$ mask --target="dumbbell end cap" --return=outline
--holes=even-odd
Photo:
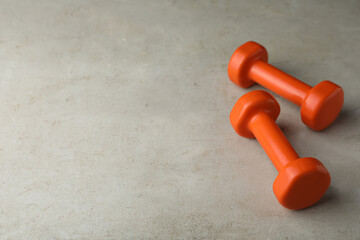
[[[301,107],[301,117],[303,122],[308,126],[313,129],[318,131],[322,130],[330,125],[336,118],[340,112],[343,105],[344,99],[344,94],[343,89],[339,86],[329,81],[323,81],[318,84],[310,90],[307,94]]]
[[[273,190],[280,204],[289,209],[302,209],[310,206],[319,201],[329,187],[331,179],[328,171],[320,161],[314,158],[306,157],[308,158],[300,158],[287,164],[274,181]]]
[[[280,112],[280,107],[278,103],[273,96],[269,93],[265,91],[261,90],[256,90],[247,93],[240,97],[234,106],[230,114],[230,121],[235,131],[240,135],[247,138],[255,138],[251,131],[249,127],[249,122],[257,113],[262,112],[267,113],[275,122]]]
[[[255,82],[249,79],[248,74],[249,70],[254,62],[258,60],[262,60],[267,62],[268,56],[266,49],[261,45],[253,41],[248,41],[236,49],[231,58],[228,67],[228,74],[231,81],[237,85],[241,87],[245,88],[249,87],[255,83]]]

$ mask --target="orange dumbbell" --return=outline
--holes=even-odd
[[[256,138],[259,142],[275,166],[279,173],[273,184],[273,190],[279,202],[285,207],[291,209],[301,209],[310,206],[319,200],[326,191],[330,183],[330,176],[327,170],[319,160],[310,157],[300,158],[279,128],[275,122],[280,112],[279,105],[272,95],[264,91],[256,90],[243,95],[236,103],[230,114],[230,122],[237,133],[242,136],[248,138]]]
[[[301,107],[301,119],[306,125],[315,130],[322,130],[331,124],[337,117],[342,107],[344,99],[344,93],[341,87],[329,81],[325,81],[321,82],[313,88],[297,79],[283,72],[267,63],[268,55],[266,49],[262,46],[255,42],[249,41],[237,48],[230,60],[228,67],[228,73],[231,81],[240,86],[246,88],[252,85],[256,82],[261,85],[280,95]]]

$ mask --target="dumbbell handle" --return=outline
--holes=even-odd
[[[307,93],[312,87],[293,77],[285,73],[271,65],[261,60],[259,60],[252,64],[249,70],[249,78],[254,81],[263,86],[294,103],[301,106],[305,98]]]
[[[264,112],[260,112],[253,117],[249,123],[249,127],[253,134],[264,149],[267,154],[279,172],[291,161],[298,159],[299,157],[278,126],[272,118],[268,114]]]

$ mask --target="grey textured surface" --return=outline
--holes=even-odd
[[[0,0],[0,7],[0,207],[0,239],[325,239],[360,239],[360,110],[359,106],[360,8],[360,1],[90,1]],[[300,211],[288,210],[279,205],[272,191],[272,183],[278,173],[257,142],[236,135],[229,123],[229,112],[238,98],[247,91],[264,88],[257,86],[243,90],[230,82],[227,75],[227,63],[234,50],[247,40],[256,40],[268,48],[271,63],[311,85],[326,79],[334,81],[345,89],[345,104],[342,113],[330,128],[322,132],[311,131],[301,123],[298,107],[275,95],[282,108],[278,123],[301,157],[310,156],[320,159],[332,175],[332,184],[322,200],[313,207]]]

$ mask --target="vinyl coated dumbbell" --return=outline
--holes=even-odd
[[[237,48],[230,60],[228,67],[228,74],[231,81],[240,86],[246,88],[252,85],[256,82],[301,107],[301,119],[306,125],[315,130],[322,130],[331,124],[337,117],[342,107],[344,99],[344,93],[341,87],[329,81],[325,81],[321,82],[313,88],[299,80],[287,74],[267,63],[268,57],[266,49],[256,42],[250,41]]]
[[[279,173],[273,184],[273,191],[279,202],[285,207],[291,209],[300,209],[305,208],[317,202],[323,195],[326,191],[330,183],[330,176],[327,170],[319,160],[310,157],[300,158],[275,122],[280,112],[279,105],[272,95],[264,91],[256,90],[243,95],[236,103],[231,112],[230,117],[230,121],[235,131],[240,135],[247,138],[256,138],[259,142],[275,166]]]

